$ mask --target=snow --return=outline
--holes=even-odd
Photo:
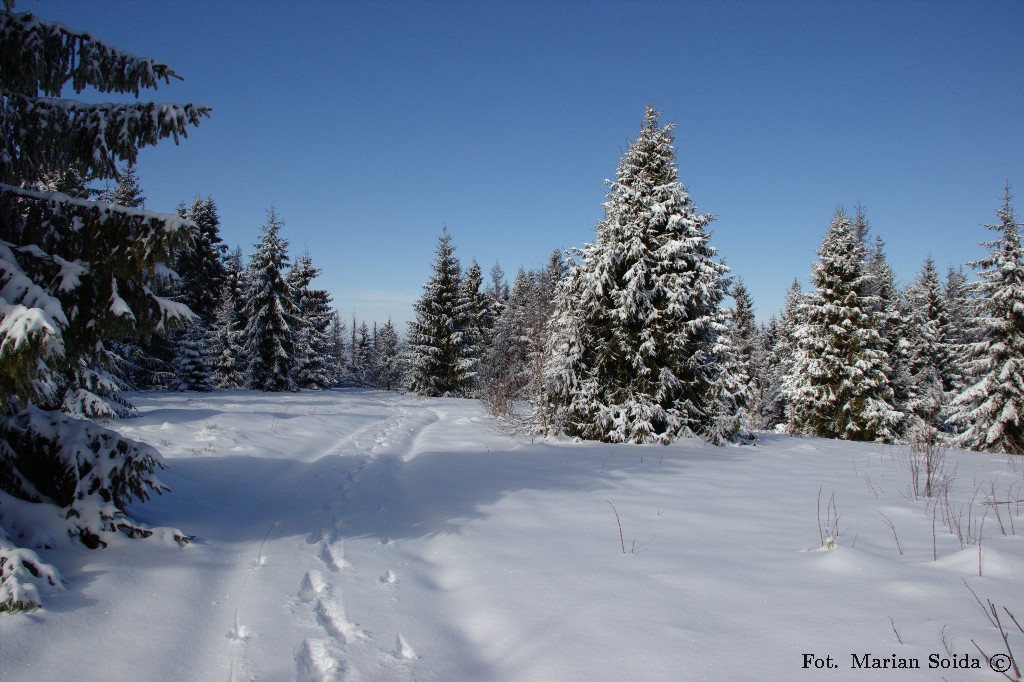
[[[986,506],[983,501],[1024,498],[1024,465],[1001,456],[947,451],[946,472],[956,471],[947,505],[912,499],[905,448],[763,434],[758,447],[711,447],[694,438],[663,446],[601,444],[511,436],[497,431],[475,400],[419,398],[375,391],[347,390],[288,394],[249,392],[129,394],[143,416],[109,424],[126,436],[158,447],[170,467],[159,478],[174,491],[129,509],[133,517],[149,525],[177,527],[197,538],[183,549],[172,542],[122,539],[93,552],[61,540],[37,554],[60,570],[65,589],[40,587],[45,607],[32,613],[0,617],[0,679],[153,680],[626,680],[849,679],[852,654],[917,659],[922,669],[900,671],[899,680],[1000,679],[991,670],[928,670],[929,655],[946,656],[943,635],[956,653],[979,659],[972,638],[989,653],[1000,652],[1001,640],[966,587],[1023,617],[1024,521],[1016,505]],[[961,542],[942,522],[947,509],[960,514],[964,536],[984,535],[981,545]],[[829,499],[839,517],[834,550],[822,548]],[[804,671],[805,653],[835,661],[839,669]],[[856,679],[893,680],[888,671],[857,670]],[[1024,637],[1010,633],[1018,654],[1024,653]]]

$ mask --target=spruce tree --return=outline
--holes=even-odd
[[[965,366],[968,362],[970,345],[981,338],[974,324],[977,314],[977,303],[961,267],[955,268],[950,266],[947,271],[946,283],[943,291],[945,304],[950,326],[951,381],[953,397],[959,394],[967,386],[969,379]]]
[[[928,256],[920,274],[907,288],[905,293],[906,307],[902,338],[904,342],[908,381],[907,409],[912,415],[911,432],[925,428],[939,430],[944,428],[944,411],[954,389],[954,359],[952,353],[953,339],[946,308],[946,301],[933,260]]]
[[[720,445],[729,442],[749,442],[754,439],[750,431],[755,398],[758,394],[756,377],[753,366],[757,337],[752,301],[743,281],[738,279],[733,286],[732,295],[735,305],[732,311],[723,312],[726,331],[719,335],[713,351],[718,369],[716,379],[712,386],[713,406],[711,424],[705,432],[710,442]]]
[[[561,428],[571,436],[617,442],[668,442],[678,437],[704,432],[710,426],[711,388],[716,378],[713,348],[722,329],[718,308],[726,290],[726,266],[717,261],[706,230],[713,216],[699,214],[679,179],[671,124],[663,127],[654,108],[649,106],[639,135],[621,159],[605,205],[605,216],[597,228],[596,241],[583,249],[559,291],[552,331],[558,336],[548,345],[553,354],[548,396]]]
[[[202,106],[134,102],[89,104],[62,98],[65,88],[134,95],[178,77],[167,65],[135,56],[63,25],[12,11],[14,3],[6,0],[0,16],[0,90],[2,94],[0,152],[0,488],[4,493],[34,503],[57,505],[69,535],[90,547],[103,547],[116,532],[142,538],[155,532],[133,521],[125,510],[129,502],[166,490],[153,473],[164,465],[155,449],[94,424],[34,406],[57,407],[68,372],[95,365],[115,340],[131,335],[143,335],[191,315],[187,309],[154,293],[150,283],[173,275],[167,266],[172,253],[189,241],[188,227],[178,218],[92,202],[85,197],[28,190],[53,175],[68,174],[99,181],[118,177],[118,163],[134,163],[139,150],[169,137],[177,139],[210,112]],[[0,611],[30,609],[40,605],[35,581],[55,583],[58,574],[30,549],[19,549],[0,527]]]
[[[838,209],[818,252],[819,258],[813,269],[812,279],[815,289],[801,306],[801,320],[796,330],[797,347],[793,366],[785,380],[789,428],[793,432],[829,438],[869,441],[892,441],[901,416],[892,406],[893,395],[887,379],[887,361],[871,310],[872,298],[863,295],[866,273],[854,226],[844,212]]]
[[[228,248],[222,242],[219,232],[220,221],[218,209],[211,197],[203,198],[197,195],[187,209],[183,203],[178,206],[178,214],[194,223],[193,246],[178,254],[176,269],[181,277],[180,299],[208,325],[212,324],[219,302],[219,294],[224,284],[226,274],[224,261]]]
[[[215,386],[211,368],[211,361],[207,343],[208,331],[201,319],[197,319],[177,332],[174,337],[175,355],[173,363],[174,373],[170,388],[177,391],[212,391]]]
[[[136,170],[135,164],[127,164],[122,169],[116,183],[112,189],[106,190],[100,194],[99,200],[129,208],[143,209],[145,205],[145,198]]]
[[[535,287],[534,277],[520,268],[515,279],[508,298],[495,324],[492,338],[481,364],[481,397],[491,415],[507,419],[514,417],[514,407],[517,401],[526,399],[531,379],[531,336],[529,326],[530,309]]]
[[[222,287],[214,320],[209,330],[208,343],[213,381],[217,388],[228,389],[241,388],[244,384],[244,368],[248,365],[242,353],[243,335],[245,324],[242,310],[245,300],[245,274],[242,263],[242,250],[239,248],[227,254],[224,260],[225,279]]]
[[[293,330],[295,337],[295,377],[298,388],[322,389],[334,384],[330,366],[330,339],[328,334],[332,316],[331,297],[327,291],[311,287],[312,280],[320,274],[320,269],[314,267],[308,251],[297,258],[289,272],[287,278],[298,314],[298,328]]]
[[[459,316],[462,321],[462,342],[464,356],[470,363],[470,371],[474,377],[472,391],[476,390],[480,359],[483,353],[485,344],[489,341],[492,331],[487,319],[487,300],[482,288],[483,284],[482,271],[474,258],[462,276],[459,293]]]
[[[408,352],[411,390],[423,396],[467,396],[472,389],[475,379],[474,360],[468,352],[464,339],[466,325],[464,299],[461,293],[461,266],[455,255],[450,233],[445,227],[439,239],[431,275],[420,298],[414,305],[415,320],[409,323]]]
[[[1009,185],[1002,198],[1003,204],[997,212],[999,223],[985,226],[998,233],[997,239],[982,244],[991,251],[987,257],[971,264],[979,273],[981,280],[976,285],[978,314],[973,323],[981,332],[981,339],[968,346],[967,373],[974,380],[954,399],[949,419],[960,427],[958,442],[964,448],[1024,455],[1024,424],[1020,421],[1024,413],[1024,248],[1021,241],[1021,224],[1015,218]]]
[[[328,354],[333,386],[339,386],[345,383],[348,375],[347,360],[347,354],[345,346],[346,325],[338,311],[334,310],[331,314],[328,336],[329,346]]]
[[[248,362],[245,374],[245,388],[273,392],[297,390],[294,372],[294,339],[292,330],[298,326],[298,314],[290,287],[285,278],[284,271],[288,264],[287,241],[280,234],[283,224],[272,207],[265,225],[261,227],[264,236],[254,246],[256,250],[251,257],[247,276],[248,288],[245,312],[247,323],[245,330],[243,352]]]
[[[373,365],[374,385],[378,388],[389,391],[401,389],[404,383],[405,369],[401,340],[393,323],[390,318],[380,329],[377,335],[373,353],[374,359]]]
[[[787,408],[786,377],[792,374],[797,347],[797,329],[801,326],[804,295],[798,281],[794,279],[787,293],[785,305],[777,326],[777,331],[772,337],[767,353],[763,383],[761,407],[761,428],[768,430],[778,430],[787,424]]]

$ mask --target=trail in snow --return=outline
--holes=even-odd
[[[275,680],[388,682],[468,680],[723,679],[789,679],[801,676],[804,652],[847,662],[838,672],[813,671],[817,680],[844,679],[851,651],[920,658],[949,649],[974,656],[973,640],[993,654],[1001,643],[963,583],[1019,616],[1024,610],[1016,582],[1024,567],[1024,503],[1024,464],[1004,458],[950,451],[946,462],[957,478],[944,504],[908,498],[905,453],[899,448],[764,435],[757,448],[712,448],[694,440],[653,447],[517,440],[494,430],[471,400],[429,400],[364,391],[331,391],[281,396],[246,392],[134,396],[145,416],[113,424],[127,435],[158,445],[172,467],[160,475],[175,491],[130,511],[145,522],[179,527],[198,537],[187,549],[126,539],[99,553],[70,545],[40,552],[59,567],[69,584],[38,613],[0,618],[0,680]],[[821,550],[814,506],[819,495],[834,500],[840,517],[836,549]],[[941,524],[945,513],[969,517],[977,534],[984,522],[984,546],[963,543]],[[938,678],[926,669],[900,675],[906,681]],[[889,679],[861,669],[858,679]]]

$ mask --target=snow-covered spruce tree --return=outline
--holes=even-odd
[[[475,362],[468,352],[463,339],[466,322],[464,299],[461,295],[461,266],[454,252],[450,234],[445,226],[439,239],[431,275],[420,298],[414,305],[415,320],[409,323],[407,346],[411,391],[426,396],[469,396],[476,381]]]
[[[68,370],[93,363],[106,351],[109,341],[133,334],[145,335],[173,320],[189,317],[189,310],[155,295],[149,283],[174,277],[166,262],[190,237],[186,223],[180,219],[27,188],[51,174],[71,171],[96,181],[116,177],[118,162],[134,163],[139,149],[169,137],[177,139],[210,112],[202,106],[142,103],[88,104],[61,98],[67,86],[78,94],[89,86],[100,92],[132,94],[178,77],[167,65],[127,53],[68,27],[13,12],[9,0],[0,14],[0,357],[0,500],[61,507],[68,534],[91,547],[103,546],[118,531],[137,538],[152,532],[125,515],[126,504],[165,489],[153,473],[163,465],[157,450],[94,424],[35,407],[57,406]],[[11,538],[32,530],[5,527],[0,533],[0,612],[38,607],[40,595],[32,581],[55,582],[56,571],[45,565],[31,549],[16,549]]]
[[[954,269],[951,265],[947,271],[946,281],[943,292],[950,330],[951,378],[953,398],[967,387],[969,379],[965,366],[968,362],[970,346],[980,339],[980,334],[974,323],[977,318],[977,302],[961,266]]]
[[[331,316],[331,320],[328,332],[329,346],[329,359],[333,386],[343,385],[347,380],[348,373],[347,364],[348,355],[345,345],[346,326],[338,310],[333,310]]]
[[[280,234],[283,223],[278,217],[275,210],[270,208],[267,221],[261,228],[264,236],[254,245],[255,251],[251,257],[247,274],[247,291],[243,353],[247,360],[244,386],[249,389],[273,392],[297,390],[294,373],[294,329],[298,327],[298,314],[290,287],[285,277],[284,269],[288,266],[287,241]]]
[[[485,322],[488,329],[493,330],[510,294],[509,287],[505,280],[505,272],[497,261],[489,272],[489,281],[485,290]]]
[[[761,419],[760,428],[767,430],[777,430],[783,428],[787,423],[786,411],[787,401],[785,386],[786,377],[791,374],[797,347],[796,333],[802,322],[802,304],[805,297],[798,282],[795,278],[787,293],[785,305],[767,353],[761,395]]]
[[[319,276],[320,269],[313,267],[311,257],[307,251],[298,257],[288,273],[287,278],[298,313],[298,325],[295,334],[295,377],[298,388],[321,389],[330,387],[333,383],[330,365],[330,338],[328,334],[332,316],[331,297],[327,291],[311,287],[312,280]]]
[[[528,272],[520,268],[510,293],[497,320],[481,364],[480,396],[490,413],[516,428],[546,435],[548,431],[547,413],[543,410],[547,356],[545,352],[550,321],[554,311],[555,291],[565,271],[562,254],[556,249],[550,258],[546,268]]]
[[[485,406],[492,415],[506,420],[513,419],[516,401],[525,399],[531,376],[530,365],[530,354],[529,311],[535,285],[534,273],[528,274],[520,267],[509,294],[495,323],[492,337],[481,363],[480,396]]]
[[[838,210],[818,251],[819,259],[811,271],[814,288],[801,307],[801,320],[795,334],[797,344],[794,362],[785,380],[789,429],[794,433],[862,441],[892,441],[901,417],[892,404],[893,396],[887,380],[887,362],[870,308],[872,301],[861,293],[866,274],[853,224],[842,210]]]
[[[99,200],[128,208],[143,209],[145,205],[145,197],[137,173],[135,163],[124,165],[115,184],[101,193],[98,198]]]
[[[986,226],[999,234],[997,239],[982,244],[991,251],[987,257],[971,264],[978,270],[981,280],[975,285],[978,298],[979,314],[974,323],[982,333],[981,339],[969,346],[967,372],[975,380],[954,399],[950,412],[950,421],[959,425],[958,444],[967,448],[1013,454],[1024,454],[1024,310],[1024,248],[1021,241],[1021,223],[1017,222],[1012,205],[1012,197],[1008,185],[1002,198],[1003,203],[997,214],[1000,223]]]
[[[726,266],[717,261],[706,230],[713,216],[699,214],[678,177],[671,124],[662,127],[654,107],[648,107],[640,134],[619,162],[615,181],[610,183],[604,218],[598,225],[595,243],[586,246],[559,291],[549,366],[555,370],[550,379],[548,395],[560,426],[568,435],[614,442],[668,442],[678,437],[705,432],[710,427],[711,388],[716,378],[713,347],[723,329],[718,310],[726,290]],[[568,328],[579,321],[579,331]]]
[[[924,428],[944,430],[944,411],[951,397],[954,378],[952,347],[954,342],[946,310],[946,301],[933,260],[928,256],[920,274],[905,290],[905,309],[903,335],[908,381],[907,409],[911,416],[908,433]]]
[[[244,326],[243,308],[245,299],[245,273],[243,269],[241,248],[226,254],[224,261],[225,276],[213,322],[210,326],[207,341],[210,357],[212,376],[215,386],[224,389],[236,389],[244,386],[244,376],[243,369],[248,365],[242,353]]]
[[[865,279],[860,292],[868,304],[868,310],[874,321],[878,332],[878,340],[876,348],[885,352],[888,358],[887,380],[893,391],[892,405],[904,416],[896,427],[896,435],[900,437],[908,436],[907,406],[910,396],[909,356],[912,351],[905,337],[905,302],[884,250],[884,240],[876,235],[871,246],[865,249]],[[863,209],[858,206],[858,220],[862,219]]]
[[[713,349],[714,356],[718,371],[712,387],[713,404],[710,425],[704,432],[710,443],[720,445],[730,442],[751,442],[754,435],[750,432],[752,407],[757,394],[757,378],[753,370],[753,360],[757,339],[752,300],[742,281],[738,279],[731,289],[735,305],[732,311],[723,311],[722,316],[726,328],[725,333],[719,334]]]
[[[192,221],[195,225],[192,247],[177,254],[175,268],[181,277],[180,299],[208,325],[212,324],[219,302],[219,293],[224,285],[226,273],[224,259],[229,249],[222,242],[219,232],[220,220],[218,210],[212,197],[203,198],[197,195],[187,208],[183,201],[177,208],[179,215]]]
[[[479,375],[479,364],[485,345],[491,336],[492,330],[487,321],[487,300],[482,289],[483,283],[482,271],[474,258],[461,279],[459,294],[462,325],[462,340],[465,356],[472,363],[470,371],[475,375]]]
[[[215,386],[211,368],[208,346],[208,331],[201,319],[196,319],[181,330],[177,330],[174,336],[175,354],[173,362],[174,376],[170,384],[170,389],[178,391],[212,391]]]
[[[373,354],[373,383],[378,388],[390,391],[398,390],[404,386],[405,370],[402,343],[393,322],[390,318],[379,330],[375,338]]]

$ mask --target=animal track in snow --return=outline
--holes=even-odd
[[[384,584],[391,585],[395,584],[397,582],[397,578],[395,574],[392,570],[388,570],[385,575],[380,578],[380,582]]]

